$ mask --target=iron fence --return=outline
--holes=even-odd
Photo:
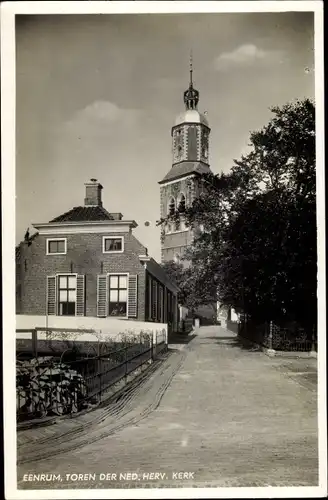
[[[288,327],[283,327],[272,323],[271,328],[271,335],[272,337],[271,348],[277,351],[289,351],[304,352],[317,351],[317,337],[315,327],[310,331],[295,325]],[[270,345],[270,336],[268,342]]]
[[[300,352],[308,352],[312,351],[317,352],[317,333],[315,325],[314,327],[305,329],[296,323],[292,323],[288,325],[279,325],[273,322],[268,322],[257,324],[251,321],[245,321],[239,324],[239,334],[244,337],[266,348],[277,351]]]
[[[153,362],[167,347],[164,339],[160,339],[159,343],[153,341],[152,335],[143,335],[138,343],[132,343],[124,345],[117,349],[104,350],[95,354],[96,348],[91,345],[90,352],[86,355],[73,348],[69,348],[62,352],[61,357],[57,355],[24,359],[17,357],[16,362],[16,408],[18,421],[42,418],[47,416],[69,414],[79,412],[90,405],[101,401],[115,385],[122,381],[127,382],[129,375]]]

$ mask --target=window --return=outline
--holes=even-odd
[[[164,289],[162,285],[159,285],[159,291],[158,310],[158,320],[161,322],[163,322],[164,312]]]
[[[127,275],[109,275],[109,316],[127,316],[127,302],[128,298],[127,294],[128,284],[128,280]]]
[[[171,326],[173,322],[173,318],[172,301],[172,293],[168,291],[167,294],[167,321],[169,326]]]
[[[138,315],[138,275],[126,274],[103,274],[97,276],[97,316],[99,317],[116,316],[127,317],[132,317],[136,318]]]
[[[59,274],[57,275],[47,276],[47,315],[69,315],[84,316],[85,314],[85,275],[67,274]]]
[[[178,210],[180,213],[185,212],[186,208],[186,202],[185,195],[182,193],[181,193],[178,199]]]
[[[103,237],[103,253],[119,253],[123,252],[124,248],[124,241],[123,237]]]
[[[66,238],[57,238],[55,239],[47,239],[47,255],[62,255],[67,253],[67,242]]]
[[[174,215],[175,211],[175,199],[172,197],[171,197],[168,204],[168,215]]]
[[[58,278],[58,302],[59,310],[58,312],[60,316],[74,316],[76,308],[76,275],[65,275],[67,276],[60,275]]]
[[[158,288],[157,287],[157,282],[154,280],[152,280],[152,317],[151,315],[152,320],[156,321],[157,313],[157,306],[158,302],[157,295]]]

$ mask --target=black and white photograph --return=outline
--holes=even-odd
[[[185,2],[6,2],[1,6],[2,122],[2,181],[4,401],[6,492],[7,500],[34,498],[237,498],[322,497],[327,495],[324,139],[323,98],[323,4],[318,1]]]

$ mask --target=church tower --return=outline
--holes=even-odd
[[[180,223],[169,223],[162,227],[162,236],[161,257],[162,263],[173,260],[178,262],[193,239],[193,231],[184,224],[183,213],[186,207],[190,206],[199,193],[197,179],[201,173],[210,173],[209,158],[209,142],[210,128],[206,116],[198,111],[199,92],[194,88],[192,58],[190,58],[190,76],[189,87],[183,94],[185,110],[179,114],[171,131],[172,141],[172,166],[168,173],[160,182],[160,194],[161,218],[165,218],[177,210],[181,213]],[[182,264],[188,265],[187,261]]]

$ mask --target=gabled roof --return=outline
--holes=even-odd
[[[147,269],[153,276],[161,281],[161,283],[166,285],[168,289],[174,293],[176,293],[180,290],[177,284],[174,280],[169,277],[161,265],[157,263],[154,259],[150,257],[147,262]]]
[[[16,260],[19,260],[21,256],[21,251],[22,245],[27,244],[29,247],[32,242],[38,235],[38,232],[36,232],[30,236],[28,236],[28,239],[25,239],[15,246],[15,256]]]
[[[15,249],[15,257],[17,261],[20,258],[21,254],[21,249],[20,244],[16,246]]]
[[[98,221],[115,220],[114,218],[107,210],[100,206],[78,206],[80,207],[75,207],[69,211],[57,217],[49,222],[65,222],[72,221],[70,222],[94,221]]]
[[[159,183],[160,184],[183,177],[187,175],[194,174],[203,174],[210,173],[210,169],[209,166],[201,162],[189,162],[185,161],[174,165],[171,169],[167,174]]]

